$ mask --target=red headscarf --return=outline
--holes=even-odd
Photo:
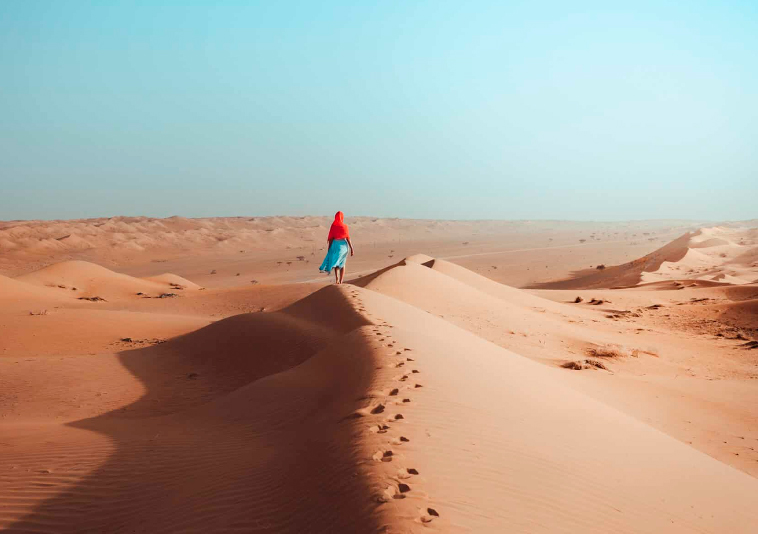
[[[348,226],[343,222],[344,216],[343,212],[338,211],[335,216],[334,222],[332,224],[328,236],[328,240],[339,239],[349,239],[349,233]]]

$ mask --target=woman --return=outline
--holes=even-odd
[[[332,224],[327,238],[328,246],[326,257],[319,269],[322,272],[329,273],[333,268],[335,273],[335,282],[340,285],[343,281],[348,248],[351,256],[355,253],[350,239],[348,227],[343,221],[344,217],[343,212],[338,211]]]

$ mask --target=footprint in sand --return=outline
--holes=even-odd
[[[385,424],[380,424],[382,425],[377,425],[377,429],[378,427],[377,433],[381,434],[386,433],[389,429],[390,428],[389,426]]]
[[[389,392],[389,396],[394,396],[398,395],[399,391],[399,389],[398,388],[394,388]]]
[[[401,414],[395,414],[394,419],[396,420],[400,420],[404,419],[404,416]]]
[[[411,478],[413,475],[417,475],[419,474],[417,470],[412,468],[402,468],[397,471],[397,475],[396,475],[398,479],[402,480]]]
[[[421,371],[419,371],[415,369],[411,371],[412,373],[417,374],[420,372]]]
[[[377,496],[376,500],[381,503],[385,503],[390,501],[393,499],[403,499],[407,496],[404,495],[405,492],[410,491],[410,487],[403,485],[407,488],[405,491],[401,490],[399,486],[396,489],[395,486],[389,486],[383,491],[381,495]]]
[[[413,349],[407,348],[402,349],[405,351],[410,351]]]
[[[397,368],[401,367],[405,365],[405,362],[400,362],[395,365],[396,369]]]
[[[379,404],[372,408],[370,412],[372,414],[379,414],[384,412],[385,408],[386,407],[382,404]]]
[[[408,398],[404,398],[402,402],[405,403],[409,403],[412,401]]]
[[[407,357],[406,360],[407,361],[411,362],[416,360],[412,359],[414,358]]]
[[[407,380],[408,376],[409,375],[403,375],[399,380],[404,382],[405,381]]]
[[[415,387],[416,388],[420,388],[424,387],[420,384],[415,384],[414,388]]]
[[[435,517],[439,517],[439,514],[435,509],[431,508],[427,508],[426,513],[421,516],[420,520],[424,523],[428,523],[432,521]]]
[[[373,460],[387,463],[392,461],[393,453],[391,450],[383,451],[378,451],[372,456]]]
[[[410,441],[409,439],[403,436],[398,437],[400,438],[396,438],[391,441],[391,443],[395,445],[399,445],[403,443],[406,443]]]
[[[388,492],[391,488],[391,495],[392,499],[405,499],[406,497],[405,493],[411,490],[408,485],[400,483],[397,488],[392,487],[388,488]]]

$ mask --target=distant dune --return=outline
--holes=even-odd
[[[147,296],[158,296],[178,287],[182,289],[199,289],[197,285],[183,278],[169,273],[146,279],[141,279],[118,273],[92,263],[83,261],[65,261],[19,277],[16,280],[38,286],[61,289],[73,292],[77,298],[95,298],[135,296],[139,294]]]
[[[714,227],[700,229],[682,236],[646,256],[621,265],[605,265],[579,271],[569,279],[537,284],[531,287],[545,289],[573,289],[629,287],[644,283],[680,280],[688,280],[734,284],[745,284],[758,283],[758,227]]]
[[[0,222],[0,273],[15,275],[27,273],[31,264],[39,267],[72,259],[87,260],[103,265],[120,265],[145,261],[164,261],[169,258],[191,255],[234,255],[242,253],[300,249],[307,254],[323,247],[332,216],[309,217],[239,217],[190,219],[181,217],[158,218],[138,217],[121,217],[60,221],[18,221]],[[355,217],[347,213],[351,230],[364,251],[368,245],[441,240],[468,244],[516,235],[531,236],[549,233],[559,236],[572,232],[599,239],[646,231],[655,232],[672,228],[693,227],[694,221],[648,221],[621,223],[606,223],[555,221],[445,221]]]

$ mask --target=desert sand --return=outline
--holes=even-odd
[[[72,221],[16,221],[0,223],[0,530],[11,532],[524,532],[668,532],[753,533],[758,531],[758,230],[756,221],[714,224],[703,221],[640,221],[620,223],[541,221],[415,221],[348,217],[357,255],[348,261],[348,283],[338,286],[317,272],[330,219],[313,217],[206,219],[115,218]]]

